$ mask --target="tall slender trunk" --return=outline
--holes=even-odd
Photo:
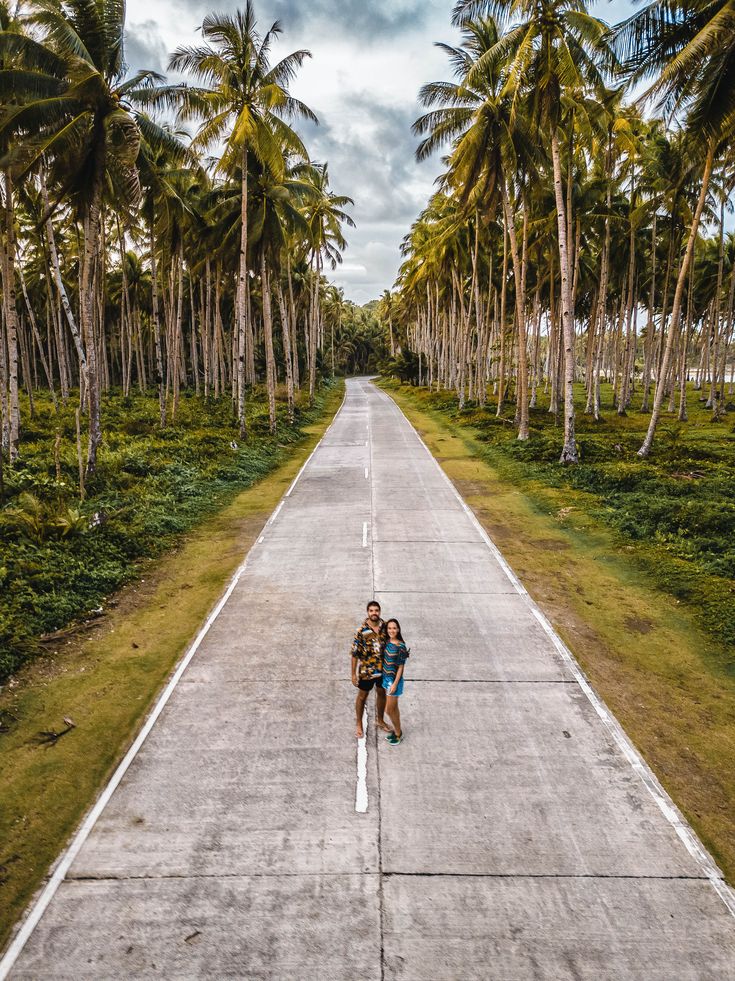
[[[551,143],[558,231],[561,283],[561,295],[564,353],[564,376],[565,384],[564,413],[564,444],[560,458],[561,463],[578,463],[578,451],[575,438],[574,381],[575,334],[571,292],[571,282],[567,236],[567,222],[562,185],[560,153],[557,128],[553,127],[551,133]]]
[[[89,434],[86,464],[86,480],[93,476],[96,470],[98,452],[102,437],[101,424],[100,380],[98,366],[98,354],[94,326],[95,293],[94,288],[94,268],[98,255],[100,238],[101,205],[102,185],[104,172],[103,147],[101,143],[96,153],[89,204],[83,216],[83,248],[80,281],[80,320],[82,337],[87,358],[87,401],[89,413]]]
[[[288,301],[289,321],[291,333],[291,347],[293,367],[293,382],[295,390],[300,390],[300,380],[298,346],[296,305],[294,299],[293,282],[292,278],[290,254],[287,253],[287,267]]]
[[[649,455],[660,416],[665,390],[665,384],[669,371],[675,338],[679,331],[679,326],[684,288],[694,250],[695,243],[711,177],[715,152],[715,140],[710,138],[703,172],[700,193],[692,220],[685,253],[678,274],[668,334],[655,394],[653,408],[646,437],[638,452],[639,457],[645,458]]]
[[[518,379],[517,384],[518,422],[518,440],[525,440],[529,439],[528,375],[525,312],[524,277],[519,252],[515,222],[505,182],[502,181],[502,195],[506,218],[506,225],[509,236],[514,275],[514,285],[516,316],[518,332]],[[522,207],[524,229],[523,233],[525,254],[527,246],[527,220],[525,202]]]
[[[269,413],[269,427],[271,434],[276,432],[276,369],[273,342],[272,308],[269,273],[265,256],[265,251],[261,249],[260,263],[261,271],[262,300],[264,339],[266,367],[266,378]]]
[[[166,427],[166,402],[164,384],[163,359],[158,292],[158,278],[154,224],[154,217],[151,216],[149,232],[150,242],[150,261],[152,292],[152,318],[154,337],[156,368],[156,381],[158,389],[159,403],[159,420],[161,428]]]
[[[249,290],[247,260],[248,222],[247,217],[248,191],[247,148],[245,144],[241,152],[241,228],[237,299],[237,414],[240,436],[244,437],[247,431],[245,412],[246,334],[248,328],[247,319]]]
[[[58,405],[54,385],[52,372],[43,347],[43,344],[32,305],[29,297],[21,263],[19,261],[18,268],[19,277],[32,333],[39,352],[42,367],[44,372],[54,408],[57,409]]]
[[[7,349],[7,375],[8,383],[6,416],[8,421],[7,432],[9,459],[12,464],[18,458],[20,434],[20,416],[18,378],[18,345],[19,325],[16,301],[15,270],[15,242],[13,192],[11,173],[5,171],[4,223],[2,247],[1,266]]]
[[[321,254],[318,249],[315,256],[315,275],[313,283],[312,310],[309,338],[309,404],[313,406],[315,397],[316,379],[317,339],[320,313],[319,290],[321,274]]]
[[[498,399],[496,416],[501,417],[504,398],[506,347],[506,307],[508,264],[508,219],[504,210],[503,219],[503,258],[501,280],[501,289],[499,323],[499,338],[500,342],[498,376]]]
[[[289,421],[293,423],[295,414],[294,407],[294,383],[291,344],[291,330],[289,322],[289,316],[286,301],[280,281],[277,287],[279,308],[281,323],[284,353],[288,411]]]

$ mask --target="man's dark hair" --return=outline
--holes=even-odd
[[[380,603],[375,600],[371,600],[373,601],[368,602],[366,609],[367,610],[374,606],[378,608],[380,610],[381,608]]]

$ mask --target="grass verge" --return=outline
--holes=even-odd
[[[0,950],[6,942],[13,925],[126,750],[172,670],[278,502],[333,417],[344,394],[342,384],[327,394],[321,419],[304,429],[304,438],[290,447],[287,461],[255,485],[237,495],[225,508],[208,518],[164,557],[147,565],[141,579],[119,592],[114,609],[87,630],[72,632],[59,647],[27,664],[0,693],[0,784],[3,788],[0,815]],[[72,720],[76,726],[56,740],[44,742],[41,733],[65,731],[64,717]]]
[[[712,633],[703,628],[692,607],[659,589],[639,554],[639,548],[595,516],[598,500],[587,492],[564,486],[544,486],[539,480],[523,483],[521,471],[500,469],[484,457],[487,447],[478,430],[431,406],[425,392],[384,382],[383,387],[393,396],[526,587],[580,663],[581,667],[720,865],[731,885],[735,882],[735,682],[730,661]]]

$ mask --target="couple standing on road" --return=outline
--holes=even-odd
[[[409,653],[402,636],[399,622],[394,619],[382,621],[380,604],[376,601],[367,603],[367,617],[355,634],[351,652],[352,662],[352,683],[358,690],[355,706],[356,716],[356,734],[358,739],[364,736],[363,717],[368,694],[376,686],[376,726],[389,734],[385,737],[390,745],[399,745],[403,737],[398,700],[403,691],[403,676],[405,663]],[[386,711],[393,727],[387,725],[384,718]]]

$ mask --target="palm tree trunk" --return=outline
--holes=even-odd
[[[150,239],[150,259],[152,294],[152,320],[154,332],[154,338],[156,365],[156,378],[159,400],[159,418],[161,429],[166,426],[166,401],[164,383],[163,358],[158,295],[158,282],[154,222],[153,216],[151,216],[149,233]]]
[[[653,352],[655,348],[655,339],[656,331],[654,315],[656,276],[656,253],[657,239],[656,235],[657,223],[657,201],[654,200],[651,237],[651,283],[649,292],[648,315],[644,348],[643,389],[643,397],[641,411],[648,411],[649,403]]]
[[[645,458],[649,455],[660,416],[665,390],[665,384],[669,371],[675,336],[678,334],[684,288],[693,254],[697,235],[711,177],[715,152],[715,142],[710,138],[703,172],[700,193],[692,220],[686,249],[678,274],[668,334],[659,376],[657,382],[652,413],[646,437],[638,452],[639,457]]]
[[[245,401],[246,338],[247,324],[247,299],[249,292],[247,261],[248,220],[247,215],[248,193],[247,146],[244,145],[241,152],[241,231],[238,275],[237,330],[237,416],[241,438],[246,436]]]
[[[312,309],[309,337],[309,405],[313,406],[315,397],[316,377],[317,339],[320,307],[319,296],[319,290],[321,274],[321,253],[317,250],[315,258],[315,275],[313,280]]]
[[[58,291],[60,303],[63,310],[73,339],[79,362],[80,382],[80,389],[86,390],[87,384],[87,360],[80,330],[76,322],[61,274],[58,253],[56,247],[52,220],[49,214],[49,200],[45,181],[42,176],[41,183],[41,191],[46,217],[45,228],[54,276],[54,280]]]
[[[517,438],[523,441],[529,439],[528,375],[524,285],[514,217],[512,212],[506,184],[502,181],[502,195],[513,265],[516,318],[518,330],[518,387],[517,398],[519,414]],[[527,239],[527,220],[524,203],[522,207],[524,226],[524,252]]]
[[[264,339],[266,366],[266,377],[269,413],[269,429],[272,434],[276,432],[276,400],[275,396],[276,384],[276,369],[273,342],[272,308],[269,275],[264,250],[261,249],[260,263],[261,269],[262,302]]]
[[[2,239],[2,254],[0,261],[2,280],[7,349],[7,370],[8,388],[7,395],[8,443],[9,459],[12,464],[18,458],[20,434],[20,418],[18,376],[18,347],[19,325],[16,298],[15,275],[15,236],[12,177],[7,170],[5,176],[4,223]]]
[[[101,418],[100,381],[98,367],[98,354],[94,326],[95,291],[94,286],[94,267],[99,251],[103,168],[101,155],[103,151],[99,149],[95,163],[95,172],[92,178],[92,187],[89,204],[83,217],[83,250],[81,266],[79,307],[82,337],[87,358],[87,400],[89,415],[89,435],[85,479],[89,480],[96,470],[98,452],[101,441]]]
[[[572,308],[571,281],[567,235],[567,225],[562,184],[560,155],[557,129],[553,127],[551,134],[551,143],[559,245],[564,356],[565,395],[564,402],[564,444],[560,459],[561,463],[578,463],[578,452],[575,439],[574,384],[574,365],[575,345],[574,312]]]
[[[293,382],[295,390],[300,390],[300,381],[296,313],[296,306],[294,301],[293,282],[292,277],[290,253],[287,252],[287,275],[288,289],[289,311],[289,322],[291,333],[291,347],[293,367]]]
[[[294,423],[294,385],[291,342],[291,332],[286,301],[280,281],[277,288],[283,341],[287,395],[289,422]]]
[[[503,259],[501,279],[501,289],[499,323],[499,340],[500,344],[498,374],[497,402],[496,417],[501,417],[505,391],[506,331],[506,309],[508,262],[508,219],[504,210],[503,219]]]
[[[33,309],[29,297],[23,272],[22,266],[19,262],[18,267],[19,277],[32,333],[38,349],[42,367],[44,372],[54,408],[56,410],[58,406],[54,386],[52,373],[44,350],[42,341]]]

